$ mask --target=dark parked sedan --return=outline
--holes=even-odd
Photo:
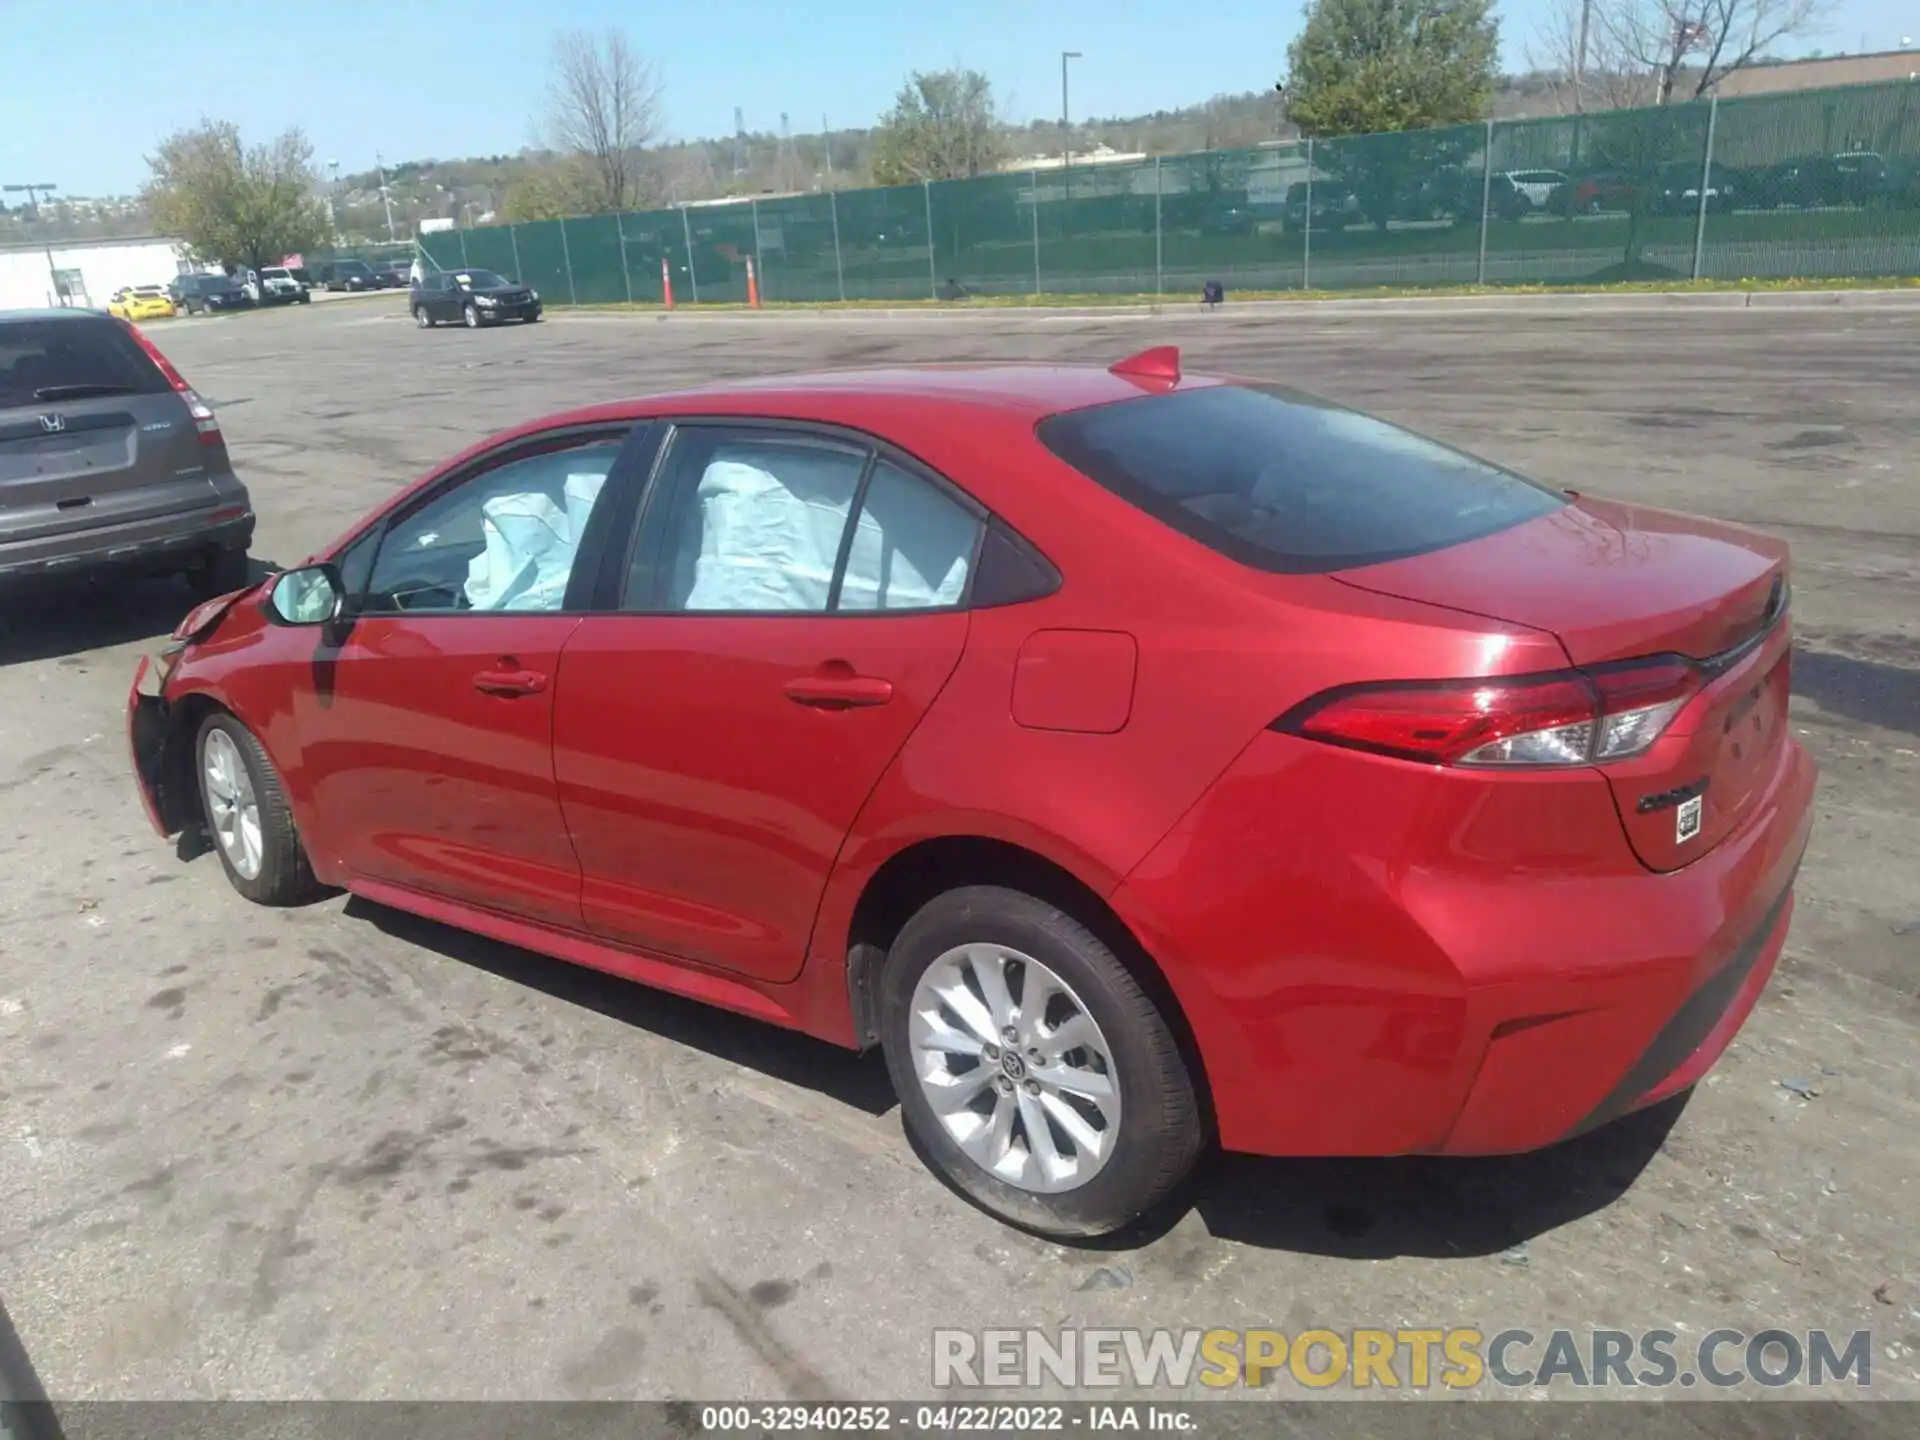
[[[500,321],[515,320],[531,323],[540,319],[542,308],[537,290],[482,269],[432,273],[411,288],[411,311],[419,328],[430,328],[441,321],[464,323],[469,329]]]

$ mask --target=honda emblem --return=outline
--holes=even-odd
[[[47,433],[58,433],[65,430],[66,424],[64,416],[56,413],[39,415],[39,422],[43,430]]]

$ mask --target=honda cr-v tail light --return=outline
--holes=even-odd
[[[1646,752],[1705,681],[1703,669],[1681,656],[1663,656],[1588,669],[1521,676],[1426,682],[1387,682],[1336,687],[1304,702],[1273,723],[1275,730],[1341,746],[1438,765],[1477,767],[1534,767],[1579,766],[1628,758]]]
[[[220,443],[223,439],[218,422],[211,408],[187,383],[184,378],[147,336],[131,323],[121,318],[120,323],[143,352],[155,365],[169,384],[187,404],[202,442],[206,444]]]

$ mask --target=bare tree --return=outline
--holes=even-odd
[[[1835,0],[1557,0],[1528,51],[1536,66],[1559,77],[1556,88],[1576,111],[1637,104],[1667,104],[1678,91],[1682,100],[1705,96],[1729,75],[1760,60],[1776,42],[1821,31]]]
[[[1595,9],[1618,0],[1553,0],[1524,49],[1529,67],[1545,79],[1547,91],[1562,114],[1601,111],[1653,104],[1656,95],[1655,82],[1649,69],[1626,51],[1610,31],[1595,20]]]
[[[638,207],[649,174],[641,151],[659,132],[662,89],[655,67],[635,49],[622,31],[610,28],[598,36],[583,30],[566,31],[555,38],[545,126],[546,138],[556,150],[585,158],[595,178],[599,208],[616,213]]]

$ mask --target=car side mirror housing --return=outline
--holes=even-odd
[[[276,623],[292,626],[331,626],[338,623],[347,608],[345,586],[337,565],[327,562],[284,572],[275,579],[268,600],[268,613]]]

